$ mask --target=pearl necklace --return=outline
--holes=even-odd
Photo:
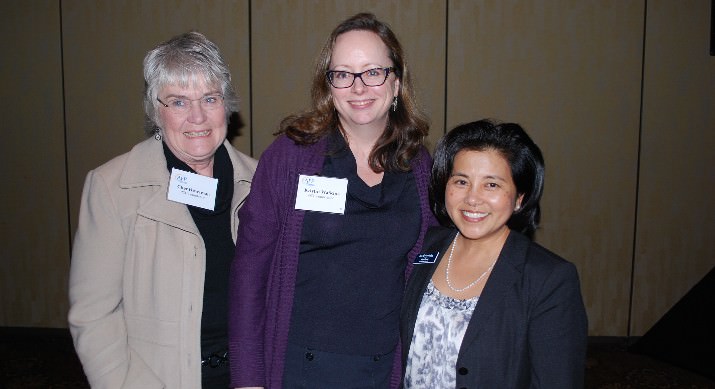
[[[462,292],[474,286],[478,283],[492,270],[496,262],[496,258],[494,261],[477,279],[469,284],[463,288],[459,289],[455,288],[452,284],[449,277],[449,271],[452,261],[454,249],[456,245],[457,239],[460,234],[457,232],[453,241],[445,273],[446,273],[446,281],[447,285],[452,291],[457,292]]]

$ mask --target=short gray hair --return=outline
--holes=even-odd
[[[201,33],[192,31],[174,37],[148,52],[143,61],[143,69],[145,84],[144,92],[145,130],[148,137],[156,132],[160,127],[157,113],[158,103],[157,99],[159,91],[166,85],[177,85],[186,87],[195,82],[200,80],[219,87],[224,97],[224,103],[227,121],[233,112],[238,112],[238,97],[231,83],[231,76],[227,65],[224,61],[218,47]]]

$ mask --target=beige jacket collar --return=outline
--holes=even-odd
[[[121,173],[119,184],[122,189],[127,189],[151,186],[161,186],[138,210],[138,214],[195,234],[200,235],[186,206],[166,199],[170,174],[167,168],[161,142],[153,138],[149,138],[138,144],[130,151],[125,165]],[[238,207],[245,199],[250,189],[250,185],[257,162],[251,158],[237,152],[227,139],[223,144],[226,148],[233,166],[234,192],[232,202],[232,233],[235,241],[235,233],[237,227],[236,214]]]

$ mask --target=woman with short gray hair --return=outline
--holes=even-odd
[[[229,116],[238,110],[237,97],[231,84],[231,76],[217,46],[199,32],[190,32],[175,37],[151,50],[144,59],[146,130],[148,137],[126,153],[89,172],[84,187],[70,273],[70,303],[69,322],[76,350],[92,388],[224,388],[228,386],[228,365],[226,324],[228,272],[235,248],[238,212],[250,189],[256,161],[233,148],[226,138]]]

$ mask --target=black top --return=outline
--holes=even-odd
[[[318,212],[306,212],[302,232],[296,286],[289,338],[290,342],[324,351],[357,355],[371,355],[387,353],[393,349],[399,338],[399,313],[404,286],[404,272],[407,254],[418,238],[420,225],[420,204],[413,173],[385,172],[382,183],[372,187],[367,186],[358,176],[355,158],[341,136],[335,136],[328,150],[337,150],[326,156],[321,176],[348,178],[348,191],[344,215]]]
[[[201,326],[201,349],[202,357],[227,350],[227,315],[228,277],[230,265],[235,251],[235,244],[232,238],[231,229],[231,202],[233,195],[233,167],[225,146],[221,145],[216,152],[214,157],[213,176],[218,179],[215,207],[213,211],[189,205],[187,207],[203,239],[206,250],[206,266],[204,286],[202,319]],[[169,171],[174,168],[195,173],[189,166],[174,156],[164,143],[163,145]]]

